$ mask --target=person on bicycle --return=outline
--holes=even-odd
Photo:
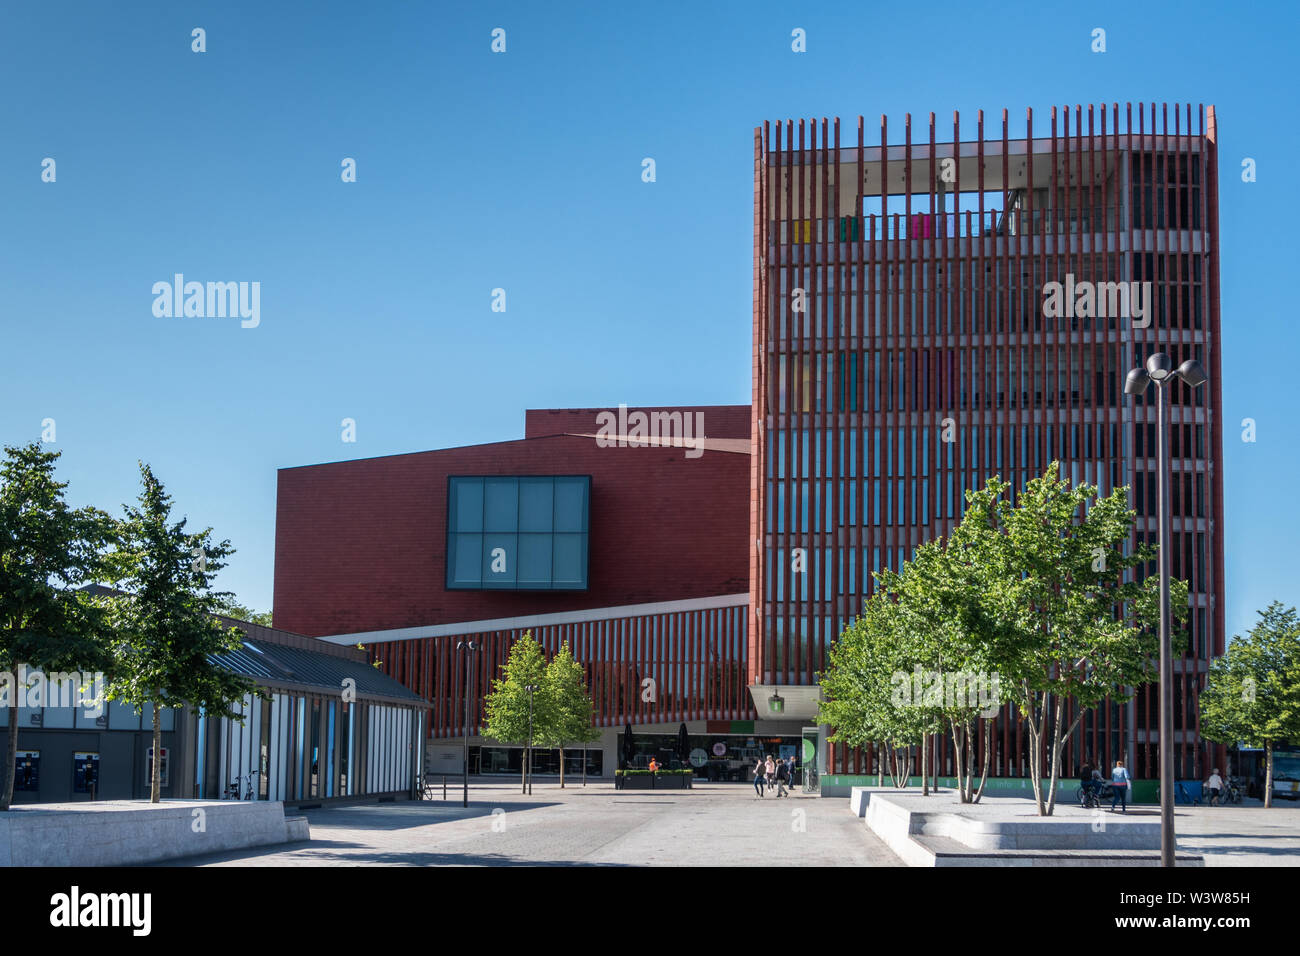
[[[1206,787],[1209,797],[1209,805],[1213,806],[1221,802],[1221,795],[1224,789],[1224,783],[1218,768],[1214,768],[1207,782]]]
[[[1089,759],[1085,758],[1084,762],[1080,769],[1079,774],[1080,785],[1083,793],[1083,800],[1085,807],[1089,804],[1091,796],[1099,792],[1100,788],[1100,776]]]

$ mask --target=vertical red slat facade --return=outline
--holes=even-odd
[[[756,625],[748,664],[750,684],[801,685],[825,664],[826,640],[852,621],[872,590],[871,571],[896,566],[919,542],[948,533],[960,518],[962,492],[998,472],[1019,486],[1057,459],[1069,479],[1097,484],[1104,493],[1126,484],[1138,518],[1133,543],[1155,539],[1153,405],[1122,396],[1123,375],[1155,350],[1204,362],[1212,378],[1203,396],[1176,385],[1171,430],[1175,481],[1172,566],[1191,586],[1190,646],[1176,668],[1178,773],[1203,777],[1225,754],[1199,738],[1196,701],[1212,657],[1223,653],[1222,400],[1219,366],[1217,164],[1214,110],[1194,133],[1191,105],[1138,104],[1136,122],[1116,104],[1052,108],[1049,136],[1035,138],[1031,110],[1019,137],[1010,133],[1005,109],[1000,138],[976,116],[974,141],[962,143],[957,113],[949,143],[915,137],[907,115],[898,144],[890,144],[888,118],[881,117],[879,142],[867,143],[861,118],[855,147],[816,134],[793,143],[793,120],[756,128],[756,187],[753,473],[766,487],[753,489],[750,612]],[[1129,759],[1138,777],[1154,777],[1158,759],[1153,684],[1127,704],[1107,703],[1086,715],[1065,756],[1066,764]],[[1043,287],[1049,282],[1151,282],[1150,326],[1120,316],[1044,318]],[[993,772],[1024,775],[1027,737],[1012,714],[995,717]],[[877,755],[833,745],[826,752],[829,773],[875,772]],[[797,548],[808,552],[807,571],[793,570]],[[951,773],[953,754],[944,742],[940,771]],[[957,441],[942,440],[945,421]]]

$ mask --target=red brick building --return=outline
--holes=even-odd
[[[431,700],[432,764],[460,767],[454,749],[437,743],[464,730],[464,639],[485,647],[469,659],[470,728],[511,641],[529,629],[553,652],[567,639],[587,671],[603,728],[598,770],[611,770],[619,727],[630,721],[645,750],[670,761],[679,722],[710,763],[733,769],[760,751],[794,752],[814,714],[827,649],[872,592],[872,571],[900,566],[918,543],[947,534],[961,516],[965,492],[997,473],[1018,487],[1057,459],[1064,476],[1109,490],[1128,484],[1138,519],[1133,542],[1156,538],[1154,406],[1122,395],[1123,376],[1156,350],[1204,364],[1209,387],[1172,386],[1172,573],[1191,584],[1191,647],[1175,668],[1177,773],[1197,779],[1222,758],[1199,738],[1197,697],[1212,658],[1224,650],[1217,128],[1213,106],[1115,105],[1026,113],[1024,131],[1013,136],[1005,109],[998,128],[954,115],[950,136],[930,120],[842,133],[838,120],[769,123],[754,131],[753,405],[699,408],[529,410],[523,440],[280,471],[274,611],[277,626],[339,642],[367,644],[388,672]],[[1064,757],[1068,765],[1127,758],[1137,777],[1153,777],[1158,756],[1155,686],[1086,714]],[[994,721],[993,773],[1025,776],[1028,745],[1021,722],[1005,712]],[[1103,287],[1121,312],[1061,313],[1048,308],[1048,291],[1081,283]],[[870,773],[875,754],[832,746],[821,758],[831,774]],[[508,771],[518,754],[484,746],[472,769]],[[951,753],[939,752],[941,773],[952,771]],[[684,440],[659,441],[665,426]]]
[[[964,510],[964,492],[997,473],[1017,488],[1058,459],[1064,477],[1109,491],[1128,484],[1138,517],[1134,540],[1156,541],[1155,405],[1123,394],[1124,375],[1156,351],[1204,364],[1210,384],[1195,390],[1178,383],[1172,390],[1172,574],[1191,584],[1190,650],[1175,664],[1175,759],[1178,775],[1201,780],[1223,755],[1199,738],[1197,697],[1212,658],[1224,652],[1223,558],[1217,134],[1214,107],[1116,104],[1025,112],[1024,133],[1012,134],[1006,109],[997,124],[953,114],[952,123],[887,123],[842,130],[839,120],[776,122],[755,130],[752,538],[762,545],[750,555],[750,667],[757,682],[790,695],[824,668],[829,644],[859,612],[880,567],[899,569],[917,544],[949,533]],[[1086,715],[1064,754],[1067,766],[1126,758],[1136,777],[1157,776],[1157,685],[1149,684],[1130,703],[1109,703]],[[1055,284],[1107,286],[1132,314],[1053,312],[1046,294]],[[994,722],[992,773],[1024,777],[1029,754],[1023,725],[1005,710]],[[835,745],[826,758],[830,773],[870,773],[874,754]],[[1142,310],[1118,293],[1145,283]],[[807,573],[792,573],[793,549],[807,554]],[[942,752],[940,773],[952,773],[952,753]]]
[[[384,670],[430,700],[430,766],[458,770],[465,709],[465,653],[458,644],[472,640],[483,649],[469,656],[471,729],[478,726],[482,699],[517,637],[529,629],[551,653],[567,640],[586,671],[605,738],[591,749],[589,770],[608,775],[617,762],[618,731],[631,721],[644,754],[666,758],[684,721],[695,744],[721,762],[736,764],[754,733],[793,736],[799,728],[775,724],[756,727],[748,685],[747,644],[750,409],[745,405],[659,409],[563,409],[527,411],[523,440],[284,469],[278,478],[274,618],[278,627],[340,643],[364,643]],[[454,539],[483,535],[484,545],[499,544],[508,571],[513,540],[523,560],[524,530],[496,539],[485,525],[465,535],[451,484],[481,478],[510,495],[508,478],[522,479],[518,508],[548,477],[589,478],[585,587],[490,586],[490,569],[477,585],[455,586]],[[471,735],[473,770],[512,772],[518,767],[518,750],[484,744]],[[572,772],[581,769],[581,751],[568,755]],[[541,773],[558,757],[539,754]],[[729,754],[712,753],[721,742]]]

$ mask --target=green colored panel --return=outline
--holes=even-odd
[[[750,734],[754,733],[754,721],[732,721],[730,724],[730,733],[741,734]]]

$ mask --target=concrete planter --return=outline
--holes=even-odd
[[[0,816],[0,866],[112,866],[129,865],[310,839],[309,827],[304,817],[286,817],[283,802],[166,800],[156,805],[143,801],[111,801],[70,804],[43,804],[15,807]]]
[[[692,789],[692,775],[675,773],[647,774],[616,774],[615,780],[616,789],[639,790]]]

